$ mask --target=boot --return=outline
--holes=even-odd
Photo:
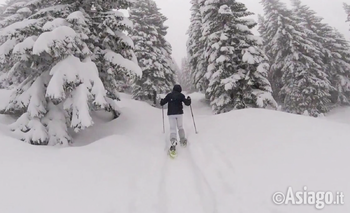
[[[172,144],[169,150],[169,153],[170,157],[175,158],[177,154],[176,151],[176,147],[177,143],[176,139],[171,139],[171,144]]]
[[[177,141],[176,139],[172,138],[171,140],[171,144],[170,151],[176,151]]]
[[[185,138],[181,139],[180,140],[180,145],[184,147],[187,146],[187,139]]]

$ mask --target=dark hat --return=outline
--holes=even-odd
[[[182,92],[182,89],[180,85],[176,84],[175,86],[174,84],[173,91]]]

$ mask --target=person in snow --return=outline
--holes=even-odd
[[[174,149],[176,145],[177,137],[176,127],[177,127],[181,145],[186,145],[187,143],[183,126],[183,103],[187,106],[191,106],[191,99],[189,96],[185,99],[185,95],[181,93],[183,91],[182,90],[181,86],[177,84],[173,87],[173,91],[171,93],[167,94],[165,98],[160,100],[160,105],[163,106],[168,103],[168,109],[167,114],[169,118],[170,130],[170,140],[172,144],[171,150],[172,149]]]

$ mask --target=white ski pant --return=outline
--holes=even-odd
[[[178,128],[178,133],[181,141],[185,139],[185,134],[183,126],[183,115],[181,114],[179,115],[169,115],[170,132],[170,141],[175,140],[177,140],[177,130]]]

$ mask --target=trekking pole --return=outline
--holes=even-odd
[[[163,133],[165,133],[165,129],[164,120],[164,108],[162,105],[162,113],[163,127]]]
[[[198,134],[195,122],[194,114],[193,113],[192,106],[190,105],[191,112],[193,120],[195,131],[196,134]]]

